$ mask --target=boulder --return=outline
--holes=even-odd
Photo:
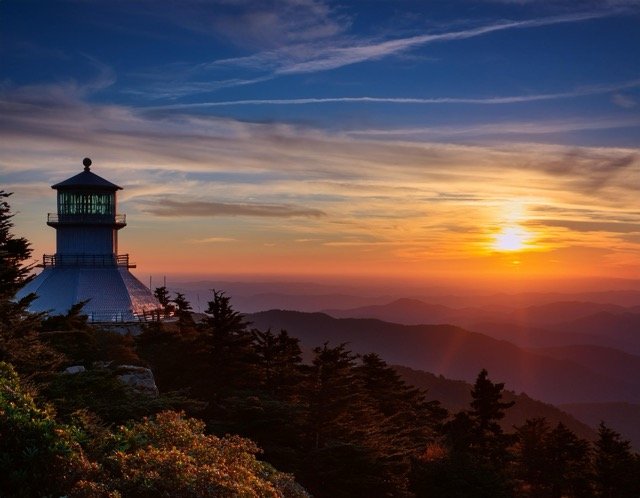
[[[74,374],[81,373],[86,371],[85,367],[81,365],[75,365],[73,366],[67,367],[63,372],[63,374]]]
[[[116,370],[116,376],[120,381],[136,390],[149,396],[156,397],[159,395],[159,391],[156,385],[152,371],[150,369],[142,367],[130,365],[119,365]]]

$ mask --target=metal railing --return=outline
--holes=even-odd
[[[145,310],[141,312],[135,312],[132,310],[110,310],[106,310],[94,311],[86,313],[89,322],[94,323],[122,323],[145,322],[159,321],[162,317],[162,310]]]
[[[50,255],[44,254],[42,267],[62,267],[66,266],[71,267],[111,267],[116,266],[120,267],[135,268],[135,264],[129,263],[129,254],[108,254],[102,255],[80,254],[56,254]]]
[[[89,213],[81,214],[70,214],[48,213],[47,218],[47,224],[61,224],[90,223],[126,225],[126,214],[87,214]]]

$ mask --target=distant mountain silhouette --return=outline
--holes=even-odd
[[[414,299],[399,299],[382,305],[375,305],[346,309],[327,309],[326,313],[337,318],[374,318],[390,322],[408,325],[429,324],[453,324],[525,347],[548,347],[587,344],[616,348],[640,355],[640,313],[631,313],[634,309],[613,304],[577,301],[562,301],[513,309],[506,306],[490,306],[453,308],[437,304],[430,304]]]
[[[595,372],[633,384],[640,390],[640,356],[629,354],[616,349],[591,345],[575,345],[553,348],[544,348],[533,350],[533,352],[552,357],[561,360],[568,360],[582,365],[588,367]]]
[[[401,365],[471,382],[482,368],[486,368],[493,379],[506,383],[506,387],[517,392],[525,392],[532,397],[553,403],[619,401],[640,402],[640,391],[631,383],[600,373],[573,361],[556,359],[519,348],[511,343],[451,325],[401,325],[373,319],[335,319],[325,314],[274,310],[247,315],[258,329],[285,329],[300,339],[304,347],[318,346],[327,341],[332,344],[346,343],[356,353],[378,352],[388,363]]]
[[[569,413],[579,420],[588,425],[594,427],[603,421],[611,428],[620,433],[626,439],[630,440],[636,451],[640,451],[640,404],[620,403],[577,403],[560,405],[561,409]]]
[[[506,417],[500,421],[502,427],[507,431],[512,431],[514,426],[522,425],[528,419],[536,417],[544,417],[553,426],[560,422],[579,436],[591,440],[595,439],[596,433],[592,427],[574,417],[555,406],[535,400],[524,394],[517,394],[506,389],[503,394],[506,402],[515,401],[515,405],[506,411]],[[444,407],[453,412],[468,409],[471,397],[472,384],[462,381],[452,380],[423,371],[395,365],[394,367],[404,380],[414,386],[427,391],[427,399],[440,401]]]

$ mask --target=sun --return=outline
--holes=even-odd
[[[492,246],[495,250],[502,251],[517,251],[525,249],[527,247],[527,243],[531,238],[531,234],[530,234],[520,226],[508,226],[503,228],[500,232],[495,235],[495,239]]]

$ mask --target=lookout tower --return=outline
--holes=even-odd
[[[92,322],[131,322],[145,319],[161,308],[160,304],[149,289],[130,273],[129,269],[136,267],[129,262],[129,254],[118,254],[118,231],[126,226],[126,215],[117,213],[117,191],[123,189],[90,171],[91,159],[83,159],[84,171],[51,187],[57,191],[57,213],[48,213],[47,224],[56,229],[56,254],[44,255],[42,263],[43,271],[17,294],[19,298],[33,292],[38,296],[31,306],[31,311],[45,311],[55,314],[64,314],[76,303],[86,301],[83,311]]]

